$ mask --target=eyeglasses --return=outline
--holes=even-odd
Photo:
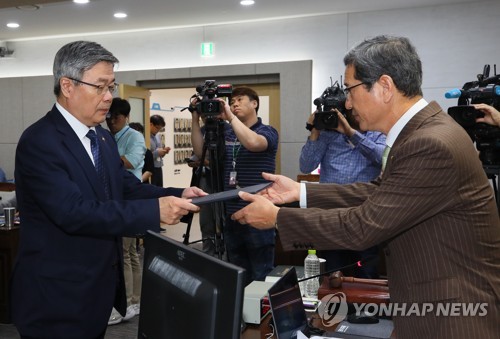
[[[121,117],[125,118],[126,117],[122,114],[112,114],[108,112],[107,116],[106,114],[106,119],[111,120],[117,120],[121,118]]]
[[[88,83],[83,81],[68,77],[69,79],[82,84],[90,86],[96,88],[97,92],[97,95],[102,95],[106,93],[106,91],[108,91],[112,94],[115,92],[118,86],[118,84],[116,83],[107,86],[105,85],[99,85]]]
[[[165,126],[157,125],[156,125],[152,123],[151,122],[151,126],[155,128],[157,131],[158,132],[164,132],[165,130]]]
[[[367,82],[362,82],[360,83],[359,83],[355,85],[348,87],[344,88],[343,91],[346,96],[347,97],[350,93],[350,92],[353,88],[358,87],[358,86],[367,84]]]

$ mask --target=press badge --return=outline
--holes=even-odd
[[[237,172],[235,171],[231,171],[229,174],[229,186],[234,187],[236,187],[237,183]]]

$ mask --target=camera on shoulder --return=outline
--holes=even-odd
[[[232,85],[228,84],[223,84],[217,85],[215,80],[206,80],[205,83],[201,84],[196,87],[197,92],[191,99],[197,98],[195,105],[191,104],[188,108],[190,112],[196,111],[201,115],[208,118],[218,116],[221,112],[221,102],[215,99],[219,97],[231,97],[232,93]]]
[[[316,107],[317,111],[315,114],[313,125],[317,130],[334,129],[338,127],[338,116],[336,111],[332,111],[332,109],[336,109],[346,116],[347,112],[346,107],[345,109],[346,96],[341,85],[336,81],[335,83],[325,89],[321,96],[315,99],[313,103]]]
[[[448,108],[448,114],[459,124],[463,127],[476,145],[481,160],[484,165],[500,165],[500,128],[483,123],[477,123],[476,119],[484,116],[484,114],[474,108],[471,104],[483,103],[494,107],[500,110],[500,75],[496,74],[496,66],[495,64],[494,76],[490,77],[490,65],[484,65],[483,73],[476,76],[478,80],[465,83],[461,89],[453,89],[445,93],[445,98],[458,98],[458,106],[453,106]]]

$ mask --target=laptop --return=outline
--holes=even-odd
[[[307,329],[307,317],[302,298],[295,268],[294,266],[287,272],[268,290],[268,296],[274,324],[274,331],[277,339],[292,339],[297,337],[297,332]]]

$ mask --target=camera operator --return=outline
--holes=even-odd
[[[500,127],[500,112],[492,106],[482,103],[478,103],[480,104],[473,104],[471,105],[475,107],[475,109],[480,111],[484,113],[484,117],[478,118],[477,117],[476,122],[481,122],[494,126]]]
[[[221,113],[216,118],[226,120],[229,126],[224,133],[225,145],[224,174],[224,190],[230,190],[239,187],[245,187],[265,182],[261,175],[262,172],[275,172],[275,162],[278,145],[278,133],[273,127],[263,124],[257,114],[259,106],[259,97],[255,91],[247,87],[240,87],[233,90],[230,105],[223,100],[218,98],[221,103]],[[226,215],[223,233],[229,262],[245,268],[247,272],[247,284],[254,280],[264,280],[266,276],[274,267],[274,258],[275,230],[258,230],[248,225],[242,225],[235,221],[231,220],[230,215],[248,204],[242,200],[226,201]],[[193,110],[192,129],[193,150],[196,156],[201,157],[203,150],[203,135],[200,128],[200,114]]]
[[[385,135],[379,132],[360,132],[358,125],[350,110],[346,112],[347,118],[336,109],[332,111],[338,115],[338,128],[319,130],[313,126],[316,112],[310,114],[306,127],[311,133],[302,149],[300,157],[300,171],[308,174],[320,165],[320,183],[350,184],[356,182],[368,182],[375,179],[380,173],[382,156],[385,146]],[[333,250],[323,251],[319,254],[326,260],[327,270],[347,265],[351,262],[378,255],[378,246],[374,246],[362,251],[342,250]],[[349,272],[342,272],[346,275],[353,275],[360,278],[378,278],[377,265],[366,266]]]

